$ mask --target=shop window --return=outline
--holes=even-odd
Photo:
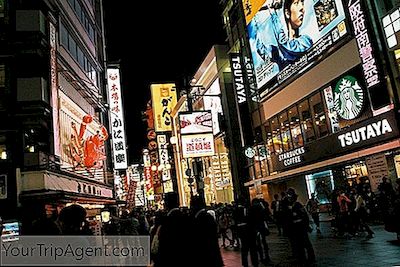
[[[291,135],[290,130],[290,126],[288,116],[286,110],[278,115],[280,128],[281,130],[281,134],[283,150],[286,151],[292,150],[293,148]]]
[[[323,92],[324,92],[324,96],[325,104],[327,108],[328,118],[330,126],[330,131],[333,133],[337,132],[341,129],[340,128],[338,120],[338,116],[336,111],[334,107],[334,102],[332,89],[329,85],[329,87],[325,88]]]
[[[309,105],[308,100],[305,100],[298,105],[298,110],[300,115],[300,119],[302,131],[304,135],[304,141],[306,142],[310,142],[316,139],[315,131],[314,130],[312,116],[311,114]]]
[[[277,154],[282,153],[282,144],[280,132],[280,127],[279,122],[277,117],[275,117],[270,121],[272,132],[272,138],[273,142],[274,150]]]
[[[320,92],[319,92],[315,94],[310,98],[310,104],[312,108],[312,114],[314,118],[315,124],[314,122],[316,133],[318,138],[325,136],[329,134],[328,129],[326,116],[324,104],[323,104]]]
[[[329,171],[325,171],[308,175],[305,176],[307,187],[307,189],[309,197],[311,197],[311,194],[314,193],[316,198],[319,200],[320,204],[325,204],[330,202],[330,197],[332,192],[334,188],[334,184],[333,175],[331,170],[327,170]]]
[[[43,152],[49,152],[49,145],[48,134],[44,129],[36,128],[32,128],[24,131],[24,152],[33,153],[40,151]]]
[[[300,147],[304,145],[304,142],[301,129],[299,113],[297,109],[297,106],[293,106],[293,107],[289,109],[288,114],[291,132],[291,135],[294,149],[295,148]]]

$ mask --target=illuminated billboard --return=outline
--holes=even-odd
[[[341,0],[337,0],[291,1],[276,0],[269,4],[265,3],[258,11],[251,20],[247,27],[258,90],[265,86],[266,90],[260,91],[262,97],[270,92],[289,78],[302,73],[326,55],[348,32],[345,21],[345,12]]]
[[[177,102],[177,98],[175,84],[172,83],[168,84],[152,84],[150,89],[151,89],[152,100],[154,119],[155,132],[164,132],[172,130],[172,119],[170,114],[172,109],[173,109]]]
[[[204,108],[206,110],[211,110],[212,116],[213,131],[214,135],[218,134],[220,132],[219,119],[218,121],[219,114],[223,114],[221,99],[219,96],[221,92],[219,84],[219,79],[217,78],[203,96]],[[211,96],[206,96],[209,95]]]
[[[125,131],[123,111],[120,78],[120,74],[119,69],[107,69],[108,92],[110,109],[110,118],[112,134],[112,141],[113,147],[112,147],[114,159],[114,169],[127,169],[127,155],[126,150]]]
[[[213,132],[213,124],[212,115],[211,111],[196,111],[192,112],[187,112],[179,113],[179,117],[181,133],[182,135],[187,134],[208,133]]]
[[[205,134],[186,135],[182,135],[181,137],[182,149],[183,158],[203,157],[208,156],[212,156],[215,154],[214,147],[214,137],[212,133],[203,133]]]

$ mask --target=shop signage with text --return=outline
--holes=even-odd
[[[283,164],[285,167],[296,164],[301,163],[303,160],[301,156],[302,155],[305,153],[305,149],[304,147],[300,147],[291,151],[286,152],[278,155],[278,158],[279,162],[283,162]]]

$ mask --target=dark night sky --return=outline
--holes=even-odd
[[[222,24],[221,9],[218,4],[219,0],[183,1],[140,1],[114,0],[103,0],[104,6],[106,38],[108,62],[120,60],[121,64],[121,75],[124,100],[125,117],[130,163],[137,162],[140,158],[140,153],[146,144],[146,124],[141,121],[141,111],[145,110],[146,103],[150,98],[150,83],[157,82],[168,82],[181,81],[183,76],[192,76],[195,72],[213,44],[223,44],[226,37]]]

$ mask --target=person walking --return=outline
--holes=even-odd
[[[301,203],[297,201],[298,196],[293,188],[289,188],[287,191],[288,209],[288,235],[293,251],[294,255],[300,264],[315,264],[315,255],[313,247],[309,238],[308,232],[310,231],[309,218],[307,213],[304,207]]]
[[[306,209],[307,211],[311,216],[316,227],[318,235],[319,234],[321,234],[320,226],[319,209],[319,202],[317,198],[315,198],[315,193],[311,193],[311,198],[307,201],[306,205]]]
[[[281,236],[282,234],[282,204],[280,200],[279,201],[279,196],[280,195],[276,194],[274,195],[274,199],[271,204],[272,214],[273,212],[273,218],[278,230],[278,235]]]

